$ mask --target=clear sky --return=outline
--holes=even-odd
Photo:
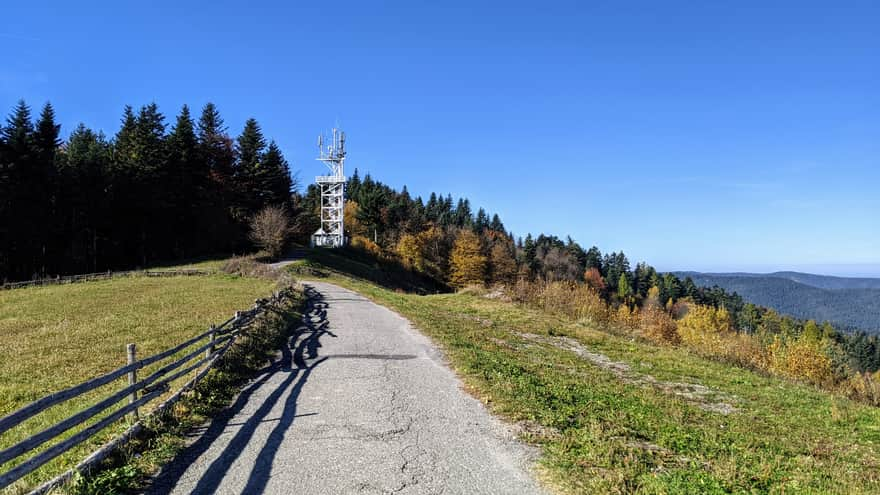
[[[824,273],[880,275],[880,1],[590,2],[343,2],[49,2],[4,0],[0,25],[0,109],[7,113],[20,97],[36,107],[49,100],[57,107],[65,135],[80,121],[111,135],[116,132],[123,106],[157,102],[171,121],[183,102],[198,110],[208,100],[216,103],[234,135],[247,117],[256,116],[268,136],[276,139],[304,182],[322,171],[315,160],[315,135],[339,123],[348,133],[349,164],[397,188],[406,184],[412,193],[448,192],[498,213],[513,232],[568,234],[585,246],[596,244],[604,251],[623,250],[634,260],[646,260],[661,269],[748,270],[801,269]]]

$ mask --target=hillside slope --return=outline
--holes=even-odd
[[[275,284],[270,280],[218,274],[205,276],[175,277],[123,277],[107,280],[0,291],[0,417],[32,401],[112,370],[125,363],[126,343],[136,343],[139,357],[145,357],[160,352],[204,331],[210,324],[225,321],[234,311],[249,308],[255,299],[270,294]],[[0,435],[0,451],[94,403],[121,384],[115,383],[63,403]],[[64,471],[118,431],[119,426],[115,425],[49,463],[13,486],[6,492],[17,493]],[[143,369],[142,376],[147,376],[162,364],[158,363]],[[0,467],[2,472],[12,464]]]
[[[880,409],[862,405],[812,388],[699,357],[683,349],[652,345],[608,333],[604,329],[501,300],[495,294],[463,293],[420,296],[379,287],[360,276],[354,277],[304,261],[290,270],[302,274],[307,267],[315,276],[355,290],[405,316],[444,350],[445,356],[472,392],[497,414],[518,425],[524,438],[542,448],[542,475],[553,486],[575,493],[877,493],[880,487]]]
[[[688,272],[674,272],[681,277],[690,276],[698,286],[717,286],[739,294],[748,302],[772,308],[782,313],[801,318],[828,321],[842,328],[863,330],[872,333],[880,333],[880,288],[873,288],[874,279],[847,279],[789,272],[769,274],[719,274]],[[851,288],[860,285],[866,288]],[[846,288],[832,288],[828,287],[850,287]]]

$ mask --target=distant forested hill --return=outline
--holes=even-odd
[[[768,274],[675,272],[678,277],[691,277],[697,286],[717,286],[729,291],[735,291],[749,302],[772,308],[784,314],[821,321],[829,321],[840,327],[863,330],[873,333],[880,333],[880,279],[834,277],[794,272],[778,272]]]

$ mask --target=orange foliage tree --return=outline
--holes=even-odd
[[[604,279],[598,269],[594,267],[592,267],[585,272],[584,276],[586,284],[598,294],[603,294],[606,289],[606,284]]]

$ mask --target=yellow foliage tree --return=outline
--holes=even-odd
[[[424,266],[423,247],[418,236],[410,234],[403,234],[399,240],[395,250],[401,261],[404,266],[410,269],[414,269],[420,271],[424,271]]]
[[[450,283],[455,287],[461,288],[468,285],[484,283],[487,266],[487,258],[482,254],[480,238],[472,231],[468,229],[463,229],[456,238],[450,258]]]
[[[832,361],[825,349],[825,342],[817,339],[811,334],[803,333],[799,339],[786,341],[777,337],[769,347],[771,371],[796,379],[816,384],[823,384],[830,383],[834,378]]]
[[[366,233],[366,229],[357,218],[359,209],[359,206],[357,202],[350,200],[344,204],[343,215],[344,225],[346,230],[352,238],[352,239],[357,236],[364,236]]]
[[[491,248],[489,261],[491,266],[492,278],[494,282],[506,284],[512,283],[515,279],[517,274],[517,265],[509,248],[500,242],[498,242]]]
[[[688,308],[687,313],[678,323],[678,333],[683,343],[693,347],[704,353],[715,355],[723,355],[725,346],[724,336],[732,331],[732,326],[729,313],[723,307],[718,309],[708,306],[692,304]]]

